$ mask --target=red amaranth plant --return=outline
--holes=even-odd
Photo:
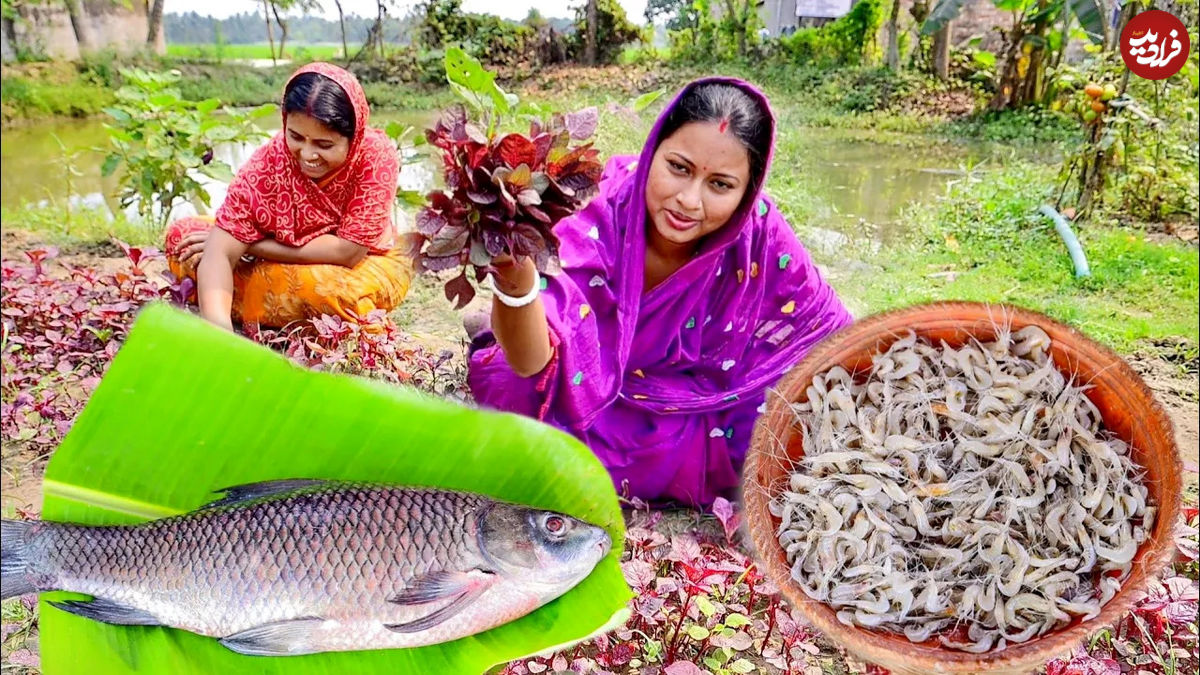
[[[148,277],[141,265],[162,255],[156,249],[132,247],[118,241],[127,258],[128,269],[104,272],[95,268],[62,264],[55,247],[39,247],[24,252],[24,259],[3,259],[2,343],[3,373],[0,431],[6,440],[23,444],[37,456],[48,454],[66,433],[127,334],[139,308],[148,302],[172,295],[169,281]]]
[[[436,395],[459,400],[466,398],[465,369],[454,362],[454,352],[445,349],[436,354],[415,343],[397,328],[383,310],[375,310],[357,320],[327,315],[293,323],[279,329],[261,328],[253,324],[242,327],[248,338],[282,353],[298,364],[316,370],[353,374],[398,384],[407,384]]]

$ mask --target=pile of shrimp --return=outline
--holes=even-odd
[[[790,481],[769,508],[781,521],[777,534],[791,567],[791,576],[811,599],[833,606],[841,623],[900,632],[915,643],[937,638],[944,646],[975,653],[997,650],[1047,633],[1077,617],[1093,618],[1115,594],[1130,571],[1139,545],[1148,538],[1156,509],[1148,504],[1142,469],[1130,459],[1128,446],[1104,430],[1100,414],[1084,393],[1089,388],[1063,376],[1049,356],[1050,337],[1032,325],[1016,332],[1002,329],[994,342],[971,342],[958,349],[934,345],[909,333],[875,356],[869,374],[858,381],[840,366],[814,378],[804,402],[792,404],[802,427],[805,455],[792,469]]]

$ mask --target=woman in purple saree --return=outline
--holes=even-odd
[[[531,260],[506,265],[496,276],[490,331],[475,337],[468,382],[480,404],[541,419],[580,437],[607,467],[618,490],[647,501],[706,507],[718,496],[732,496],[766,390],[819,341],[852,321],[772,202],[762,192],[774,144],[775,122],[764,94],[745,82],[711,77],[688,84],[658,118],[639,157],[614,157],[608,161],[597,195],[583,211],[557,224],[562,272],[540,283]]]

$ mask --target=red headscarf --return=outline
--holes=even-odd
[[[344,166],[318,182],[304,175],[287,147],[286,134],[287,112],[283,112],[284,128],[265,145],[255,152],[230,185],[226,199],[216,213],[216,225],[246,244],[272,237],[283,244],[299,247],[321,235],[330,233],[376,252],[387,251],[393,244],[394,232],[391,218],[399,171],[399,161],[394,143],[380,130],[368,128],[369,108],[363,89],[352,73],[328,63],[312,63],[296,71],[289,82],[301,74],[316,73],[331,79],[347,93],[355,114],[355,129]]]

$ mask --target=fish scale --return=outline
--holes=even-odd
[[[569,589],[585,577],[612,546],[604,530],[558,514],[565,536],[550,536],[538,529],[547,513],[467,493],[442,490],[309,481],[284,481],[232,488],[231,496],[191,513],[133,526],[92,527],[57,523],[5,523],[4,576],[6,591],[12,579],[40,590],[61,589],[94,595],[98,605],[61,608],[112,622],[171,625],[204,635],[235,639],[246,630],[254,635],[226,646],[248,653],[305,653],[335,649],[360,649],[428,644],[476,632],[521,616]],[[10,539],[19,540],[20,554],[10,547]],[[99,611],[114,604],[116,615]],[[316,483],[288,489],[294,483]]]

